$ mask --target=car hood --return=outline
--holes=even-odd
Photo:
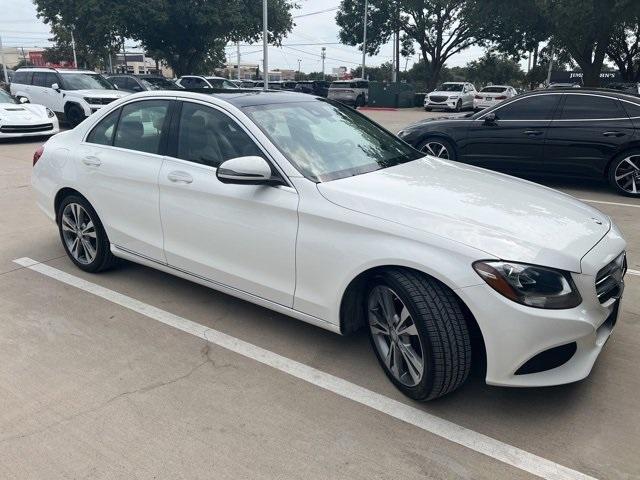
[[[33,104],[24,104],[0,103],[0,124],[14,123],[18,122],[22,125],[35,124],[52,121],[48,118],[45,106]]]
[[[547,266],[580,273],[581,258],[610,230],[610,219],[599,211],[563,193],[529,182],[479,168],[428,157],[419,160],[361,175],[319,184],[318,189],[325,198],[340,206],[409,227],[481,250],[489,257]]]

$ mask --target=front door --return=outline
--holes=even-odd
[[[524,174],[536,174],[543,168],[543,155],[545,139],[548,127],[561,97],[559,94],[542,94],[517,99],[493,110],[470,123],[467,137],[459,146],[460,160],[466,163],[505,172]],[[490,120],[486,117],[491,113],[495,114],[495,119]]]
[[[92,186],[85,194],[96,210],[107,230],[110,242],[117,247],[134,254],[164,263],[163,240],[159,210],[158,177],[163,160],[162,151],[168,129],[170,100],[154,99],[132,102],[109,114],[95,126],[77,152],[79,159],[79,175],[85,177],[78,183]]]
[[[160,208],[164,237],[165,254],[169,265],[200,277],[288,307],[292,307],[295,284],[295,246],[298,224],[297,210],[298,196],[294,188],[281,186],[224,184],[217,179],[216,170],[222,161],[232,158],[250,155],[266,156],[240,125],[223,111],[204,104],[185,101],[176,116],[177,124],[171,129],[177,133],[170,141],[171,148],[170,155],[166,157],[159,176]]]

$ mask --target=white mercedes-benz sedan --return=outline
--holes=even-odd
[[[175,91],[138,93],[111,103],[74,129],[55,136],[34,154],[33,185],[40,208],[57,224],[62,243],[72,262],[84,271],[97,272],[113,266],[116,256],[177,275],[341,334],[366,329],[379,362],[391,381],[404,393],[415,400],[430,400],[457,389],[466,379],[473,361],[486,370],[486,383],[507,386],[549,386],[586,378],[617,321],[626,267],[624,238],[609,217],[565,194],[501,174],[424,155],[356,111],[329,100],[298,93],[246,91],[207,94]]]
[[[42,105],[38,105],[18,102],[5,91],[0,88],[0,139],[40,136],[48,136],[53,135],[59,132],[59,123],[55,114],[49,109]]]

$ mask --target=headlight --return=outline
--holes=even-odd
[[[568,272],[537,266],[510,262],[494,261],[478,261],[473,264],[473,268],[485,281],[491,287],[504,296],[518,303],[536,308],[557,309],[566,309],[578,306],[583,301],[571,277]]]
[[[55,113],[48,108],[46,108],[46,112],[48,117],[51,118],[55,117]]]

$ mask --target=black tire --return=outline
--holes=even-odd
[[[430,107],[424,107],[424,110],[428,112],[431,112],[432,110],[432,108]]]
[[[371,328],[368,328],[371,343],[379,362],[386,374],[395,386],[407,396],[418,401],[428,401],[445,395],[455,390],[465,382],[470,371],[472,354],[470,336],[462,308],[457,297],[450,289],[438,281],[414,271],[401,269],[393,269],[385,271],[373,278],[369,290],[369,294],[375,286],[382,285],[390,288],[396,293],[411,315],[416,327],[424,355],[424,372],[419,383],[413,386],[407,386],[397,379],[387,366],[375,343]],[[365,305],[365,318],[369,318],[368,301]]]
[[[640,149],[633,149],[620,154],[613,159],[608,170],[608,180],[610,185],[618,194],[630,197],[640,198],[640,170],[633,169],[635,167],[640,169]],[[615,177],[621,174],[625,175],[617,181]],[[633,192],[634,184],[636,192]]]
[[[74,264],[79,268],[87,272],[94,273],[106,270],[114,266],[117,260],[115,256],[111,253],[109,240],[102,224],[96,212],[87,200],[81,196],[73,195],[68,195],[60,203],[57,213],[57,222],[61,241],[66,253]],[[95,256],[92,261],[85,263],[77,260],[71,252],[68,246],[63,233],[63,213],[66,207],[72,204],[76,204],[81,206],[89,217],[94,226],[96,243]]]
[[[86,119],[84,112],[79,105],[72,104],[66,109],[65,116],[67,121],[72,128],[74,128],[81,123]]]
[[[355,105],[356,108],[361,107],[363,107],[365,104],[365,100],[363,95],[361,95],[356,98]]]
[[[439,157],[449,160],[455,161],[457,158],[455,149],[452,143],[444,138],[438,137],[427,137],[417,145],[417,149],[422,152],[432,154],[426,150],[426,146],[431,142],[436,142],[442,144],[446,148],[448,153],[448,157]]]
[[[458,100],[455,107],[455,111],[457,112],[461,112],[462,108],[462,101],[460,100]]]

